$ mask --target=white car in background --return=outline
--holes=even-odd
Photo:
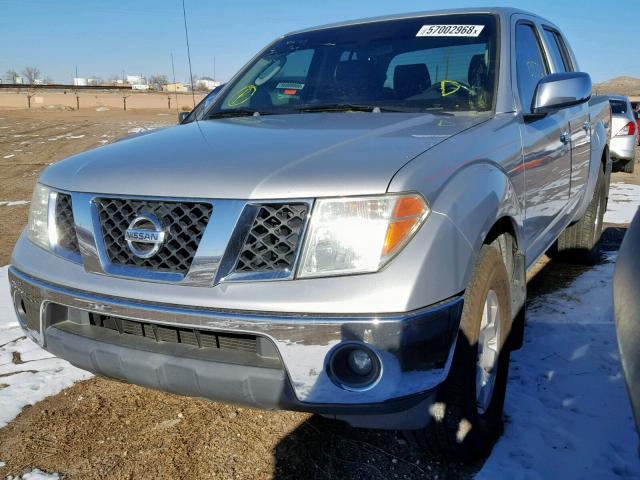
[[[610,96],[610,101],[612,113],[612,136],[610,146],[610,153],[613,163],[613,171],[623,171],[627,173],[633,173],[635,161],[635,148],[638,143],[638,129],[634,115],[633,110],[628,98],[623,96]]]

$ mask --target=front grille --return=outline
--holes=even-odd
[[[72,200],[69,194],[58,193],[56,200],[55,211],[57,234],[57,244],[59,248],[73,253],[80,254],[79,247],[76,231],[72,207]]]
[[[178,273],[186,275],[190,267],[212,212],[212,204],[197,202],[178,202],[104,198],[99,198],[95,202],[99,214],[103,237],[109,259],[112,264],[137,267],[160,272]],[[133,220],[140,214],[152,214],[156,216],[168,233],[168,237],[164,244],[153,257],[145,259],[135,256],[129,249],[125,239],[125,232]]]
[[[240,351],[258,354],[258,342],[257,337],[248,335],[240,335],[195,329],[164,326],[96,314],[90,314],[90,321],[92,325],[116,331],[123,335],[133,335],[148,338],[156,342],[178,343],[204,349],[223,349]]]
[[[246,237],[235,266],[234,271],[239,273],[258,272],[279,272],[292,270],[296,259],[296,254],[303,229],[307,220],[308,205],[304,203],[294,204],[269,204],[261,205],[253,223]]]

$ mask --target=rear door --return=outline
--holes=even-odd
[[[540,32],[533,22],[526,20],[518,20],[515,26],[515,89],[520,105],[521,129],[524,161],[526,194],[524,227],[527,244],[527,261],[532,263],[557,237],[564,226],[559,224],[560,216],[568,202],[570,193],[571,165],[571,154],[570,115],[565,109],[542,117],[535,118],[529,117],[535,90],[539,81],[551,72],[550,63],[542,44]]]
[[[562,109],[569,122],[571,141],[571,166],[570,197],[578,198],[585,190],[589,175],[589,170],[591,158],[591,131],[589,102]],[[553,73],[575,72],[575,67],[562,36],[554,27],[544,25],[542,31],[542,36],[547,52],[548,57],[551,61]]]

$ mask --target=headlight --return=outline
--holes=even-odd
[[[404,246],[420,226],[429,213],[429,209],[422,197],[416,194],[351,198],[323,199],[317,200],[306,238],[298,274],[298,278],[373,272],[378,270]]]
[[[28,226],[28,237],[32,242],[41,247],[49,250],[51,245],[49,223],[49,202],[51,193],[50,189],[38,183],[34,190],[29,213]]]

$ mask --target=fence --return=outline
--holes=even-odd
[[[0,92],[0,109],[71,109],[75,110],[105,108],[112,110],[144,109],[189,110],[193,109],[193,99],[191,93],[143,92],[122,89],[118,90],[52,89],[24,88],[15,88],[11,89],[3,88]],[[205,94],[195,94],[196,104],[203,98]]]

